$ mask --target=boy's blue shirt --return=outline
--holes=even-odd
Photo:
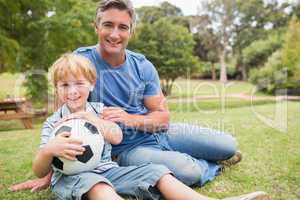
[[[127,50],[126,51],[126,61],[118,67],[113,67],[105,61],[97,51],[95,46],[91,46],[87,47],[82,47],[75,50],[75,53],[85,56],[95,65],[97,73],[97,78],[96,85],[89,97],[89,102],[102,102],[106,106],[113,106],[120,107],[130,114],[136,114],[143,115],[147,113],[148,111],[144,104],[144,98],[159,94],[161,91],[158,73],[152,63],[146,59],[144,55]],[[157,140],[153,134],[137,130],[135,128],[127,127],[121,124],[120,123],[123,133],[123,140],[121,144],[117,145],[113,145],[112,154],[113,156],[117,155],[125,150],[129,150],[139,145],[156,144]]]
[[[54,125],[64,117],[69,116],[67,115],[71,114],[67,106],[65,104],[61,107],[54,113],[49,117],[47,119],[44,123],[43,126],[41,133],[41,139],[40,148],[41,148],[46,144],[49,142],[50,138],[53,138],[52,134],[55,134],[52,132],[55,128],[56,127]],[[105,142],[103,152],[101,158],[101,163],[93,170],[92,171],[102,172],[107,170],[113,167],[118,167],[117,163],[113,162],[111,158],[111,148],[112,150],[111,144],[106,141]],[[95,114],[96,115],[100,116],[103,108],[103,104],[95,102],[91,103],[87,102],[89,103],[86,103],[86,112],[90,112]],[[51,181],[52,184],[55,184],[56,182],[63,174],[53,168],[54,173],[53,174]]]

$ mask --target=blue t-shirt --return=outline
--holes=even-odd
[[[83,47],[79,48],[74,52],[86,57],[95,65],[97,73],[97,79],[95,88],[91,93],[89,99],[90,102],[102,102],[106,106],[113,106],[120,107],[130,114],[146,114],[148,111],[143,102],[145,97],[159,94],[161,91],[158,73],[152,63],[146,59],[143,55],[126,50],[126,61],[118,67],[113,67],[105,61],[97,51],[95,46],[88,47]],[[137,130],[131,127],[126,127],[120,123],[123,131],[123,140],[121,144],[117,145],[113,145],[112,154],[117,155],[123,151],[128,150],[138,145],[147,145],[155,143],[156,145],[156,140],[153,134]]]

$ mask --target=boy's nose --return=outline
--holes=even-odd
[[[69,94],[74,93],[78,92],[77,91],[77,87],[74,85],[70,85],[68,88],[68,92]]]

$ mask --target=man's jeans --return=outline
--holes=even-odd
[[[216,161],[228,159],[236,153],[237,145],[235,138],[228,134],[215,130],[201,127],[194,125],[176,123],[178,124],[171,124],[167,133],[155,134],[157,141],[157,145],[149,146],[139,146],[127,151],[122,152],[118,157],[118,162],[121,166],[138,165],[149,163],[162,164],[168,167],[179,180],[188,185],[203,185],[218,175],[220,167],[216,162]]]

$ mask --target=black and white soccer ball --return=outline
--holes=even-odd
[[[82,141],[82,145],[85,149],[84,154],[76,156],[77,160],[76,161],[65,159],[61,157],[54,157],[52,162],[52,166],[63,173],[67,175],[77,174],[78,173],[91,170],[96,168],[100,162],[104,146],[104,139],[102,135],[98,130],[95,125],[88,121],[83,119],[71,119],[64,122],[54,129],[52,133],[53,139],[57,135],[63,132],[72,132],[70,137],[78,139]]]

